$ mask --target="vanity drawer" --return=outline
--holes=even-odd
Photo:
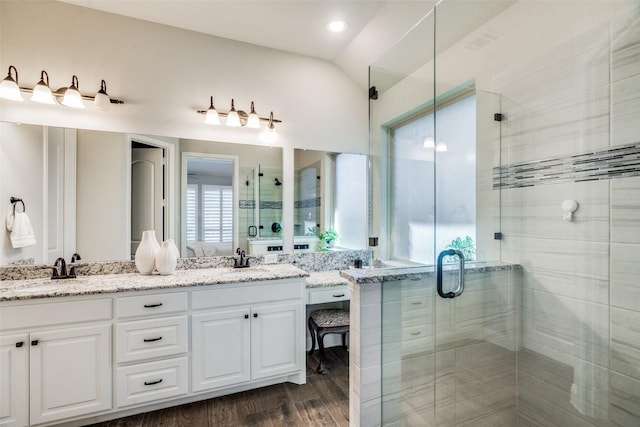
[[[121,318],[163,314],[186,311],[188,307],[188,298],[186,292],[178,292],[174,293],[153,294],[137,296],[116,298],[116,317]]]
[[[187,352],[188,332],[188,322],[186,316],[164,318],[118,323],[116,327],[116,362],[120,363],[136,361],[153,358],[176,355]]]
[[[50,326],[60,324],[89,322],[93,321],[110,320],[112,316],[112,299],[104,299],[82,300],[59,302],[53,302],[49,298],[46,303],[27,304],[23,305],[3,304],[0,307],[0,330],[31,328],[34,327]]]
[[[273,301],[277,301],[304,298],[304,278],[299,279],[288,279],[265,282],[255,282],[245,286],[241,285],[232,285],[232,287],[214,286],[213,289],[201,291],[192,291],[192,310],[221,307],[263,303]]]
[[[144,363],[118,368],[116,375],[116,405],[121,407],[188,394],[188,366],[186,357],[173,359]]]
[[[326,288],[321,288],[317,290],[308,290],[308,304],[316,304],[332,302],[339,301],[345,301],[350,299],[350,292],[348,286],[338,286],[334,287]]]

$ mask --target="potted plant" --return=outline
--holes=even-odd
[[[335,242],[338,237],[338,233],[330,228],[321,233],[317,235],[321,243],[320,244],[321,250],[325,251],[328,249],[333,247]]]

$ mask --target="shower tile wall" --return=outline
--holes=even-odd
[[[518,409],[520,425],[564,426],[569,425],[640,425],[640,334],[637,329],[640,319],[640,208],[640,178],[607,177],[599,181],[576,182],[551,178],[545,184],[522,188],[502,189],[502,259],[523,265],[522,323],[521,346],[518,356]],[[636,13],[568,41],[553,50],[495,78],[493,90],[503,95],[503,112],[507,119],[503,124],[502,164],[513,165],[598,151],[640,142],[638,120],[640,106],[640,6]],[[576,199],[580,205],[573,222],[563,221],[560,204],[567,199]]]

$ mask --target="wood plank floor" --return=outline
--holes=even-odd
[[[91,427],[187,427],[258,426],[276,427],[281,426],[349,426],[348,379],[348,352],[338,347],[327,348],[327,366],[329,371],[327,375],[319,375],[314,371],[318,364],[317,351],[311,356],[307,356],[307,383],[303,385],[285,383],[193,403],[96,424]]]

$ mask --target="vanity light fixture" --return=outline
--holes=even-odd
[[[71,86],[58,92],[64,95],[61,104],[72,108],[81,109],[85,108],[82,101],[82,97],[79,91],[79,84],[77,76],[73,74]]]
[[[231,102],[231,108],[227,116],[226,125],[226,126],[235,127],[239,127],[241,126],[239,113],[236,111],[234,103],[234,99],[232,99]]]
[[[445,143],[441,141],[436,144],[435,149],[436,152],[447,152],[448,150],[446,143]]]
[[[93,107],[100,109],[107,109],[110,105],[111,101],[106,91],[106,84],[105,80],[101,80],[101,85],[99,90],[94,98]]]
[[[225,118],[225,125],[232,127],[244,127],[254,129],[261,129],[261,122],[268,122],[265,132],[274,134],[271,141],[275,140],[275,127],[274,123],[281,123],[281,121],[273,118],[273,113],[272,111],[269,118],[259,116],[256,111],[254,102],[251,102],[250,113],[248,114],[242,110],[236,110],[234,98],[231,101],[231,109],[227,112],[218,111],[214,106],[213,101],[213,95],[210,98],[210,107],[206,110],[197,110],[197,113],[205,115],[204,123],[214,125],[222,125],[220,117]]]
[[[0,82],[0,98],[16,101],[22,101],[24,100],[20,92],[20,89],[18,83],[18,73],[16,68],[12,64],[9,68],[7,77]],[[12,76],[12,69],[15,75],[15,80]]]
[[[216,125],[220,125],[221,123],[219,117],[219,115],[215,108],[213,104],[213,96],[211,96],[210,101],[210,106],[208,110],[206,110],[205,123],[207,124]]]
[[[31,101],[32,101],[44,104],[56,104],[53,95],[49,86],[49,79],[48,74],[45,70],[41,70],[41,78],[37,85],[33,88],[33,92],[31,97]]]
[[[9,66],[9,71],[8,75],[0,84],[0,98],[15,101],[24,101],[21,92],[32,93],[30,100],[38,103],[47,104],[55,104],[56,99],[63,105],[78,109],[85,108],[83,100],[92,101],[95,108],[102,109],[106,109],[111,104],[124,104],[122,100],[110,98],[107,92],[105,79],[101,81],[100,89],[95,96],[82,95],[79,91],[78,77],[73,75],[70,87],[64,87],[54,92],[50,89],[48,73],[42,69],[40,81],[33,88],[27,87],[20,87],[18,81],[18,70],[13,66]]]
[[[247,120],[246,127],[256,129],[260,128],[260,120],[255,110],[254,103],[252,100],[251,105],[251,110]]]
[[[277,135],[275,129],[273,116],[273,112],[270,113],[269,123],[265,130],[261,133],[260,138],[261,141],[265,143],[272,143],[277,139]]]

